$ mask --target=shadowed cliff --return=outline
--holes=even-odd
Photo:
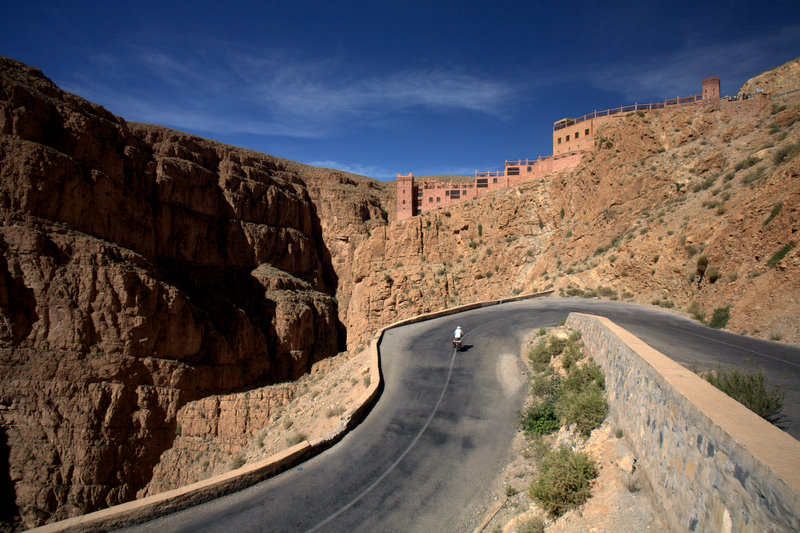
[[[154,466],[176,436],[176,412],[187,402],[213,394],[241,391],[300,377],[315,362],[336,353],[346,345],[346,331],[340,320],[336,296],[339,283],[316,208],[300,175],[303,168],[266,155],[227,146],[155,126],[131,124],[78,97],[62,92],[37,70],[0,57],[0,393],[0,427],[6,436],[9,473],[21,517],[28,527],[130,500],[148,484]]]

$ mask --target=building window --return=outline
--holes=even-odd
[[[579,137],[579,132],[576,131],[575,134],[575,139],[577,140]]]
[[[433,197],[429,197],[429,203],[432,203],[433,201]]]
[[[566,142],[569,142],[570,140],[570,135],[566,135]]]
[[[494,184],[498,183],[498,179],[497,178],[493,178],[493,183],[496,183]]]
[[[506,172],[507,175],[512,176],[517,176],[520,174],[519,167],[507,167]]]
[[[533,167],[529,166],[527,168],[527,172],[531,172],[532,168]]]
[[[560,136],[557,140],[557,144],[559,144],[560,145],[562,141],[561,137]]]
[[[478,178],[476,183],[476,187],[479,188],[487,188],[488,186],[488,178]]]
[[[587,137],[588,136],[590,131],[587,127],[587,130],[586,128],[584,133]]]
[[[441,197],[436,197],[437,204],[438,203],[442,202],[441,201]]]
[[[452,199],[459,199],[460,197],[460,190],[452,190],[450,191],[446,191],[446,196],[447,196],[449,192],[449,197]]]

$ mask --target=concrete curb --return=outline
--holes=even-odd
[[[245,465],[235,470],[175,489],[32,529],[31,531],[41,533],[92,531],[115,529],[143,522],[193,506],[248,487],[292,468],[334,445],[365,418],[379,397],[383,386],[380,365],[380,353],[379,346],[385,331],[404,325],[484,307],[549,295],[553,290],[531,294],[474,303],[404,319],[384,327],[371,339],[369,348],[371,356],[370,373],[370,385],[358,402],[359,406],[343,416],[340,426],[330,434],[312,441],[305,441],[261,461]]]

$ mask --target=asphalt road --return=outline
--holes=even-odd
[[[681,364],[713,369],[719,363],[763,367],[771,379],[782,379],[793,389],[788,399],[787,431],[800,438],[800,348],[711,330],[685,318],[650,307],[590,300],[549,298],[512,303],[465,312],[387,331],[381,347],[385,389],[368,418],[334,447],[294,469],[242,491],[130,529],[130,531],[341,532],[407,531],[424,532],[472,531],[492,505],[492,484],[509,457],[517,412],[523,402],[525,378],[518,352],[523,335],[532,329],[557,325],[573,310],[607,316]],[[459,323],[465,329],[465,350],[456,354],[450,347],[451,333]]]

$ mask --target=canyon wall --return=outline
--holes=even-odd
[[[597,145],[575,169],[559,171],[543,181],[527,183],[390,225],[373,233],[355,253],[353,289],[347,319],[350,344],[366,339],[376,326],[392,320],[476,300],[550,289],[565,295],[596,296],[654,304],[710,319],[715,309],[727,309],[730,317],[727,327],[736,332],[800,343],[800,256],[797,252],[800,208],[800,97],[797,93],[778,99],[759,98],[737,102],[702,103],[679,109],[631,113],[600,126]]]
[[[0,519],[11,520],[18,512],[27,527],[130,500],[150,481],[154,465],[176,437],[176,414],[182,405],[209,395],[241,391],[299,377],[316,362],[346,347],[346,336],[337,305],[338,282],[317,209],[301,176],[303,166],[154,126],[128,123],[94,104],[61,91],[38,71],[8,59],[0,59],[0,352],[0,461],[2,492],[17,496],[5,502]],[[312,176],[321,181],[334,172]]]
[[[596,146],[576,168],[396,223],[394,186],[335,170],[319,169],[149,125],[128,123],[94,104],[59,90],[40,71],[0,58],[0,470],[1,522],[19,515],[27,526],[76,515],[193,480],[182,466],[193,460],[221,463],[260,431],[278,407],[295,398],[293,379],[308,371],[313,363],[346,348],[357,349],[379,328],[398,319],[474,301],[550,289],[566,295],[599,296],[661,305],[708,318],[715,309],[728,308],[730,330],[800,343],[800,260],[796,233],[800,227],[800,96],[694,105],[686,108],[627,114],[599,127]],[[181,450],[169,452],[182,431]]]

